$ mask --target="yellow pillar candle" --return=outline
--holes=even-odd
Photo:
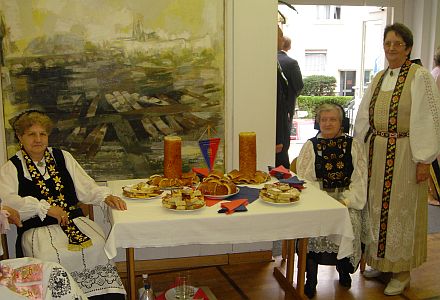
[[[166,136],[164,139],[164,174],[165,178],[180,178],[182,175],[182,167],[181,146],[182,142],[180,137],[176,136]]]
[[[240,132],[239,135],[239,171],[244,174],[252,176],[256,173],[256,132]]]

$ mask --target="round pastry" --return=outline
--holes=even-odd
[[[270,180],[270,176],[269,174],[262,171],[256,171],[253,175],[239,171],[235,169],[233,170],[227,174],[227,177],[236,184],[260,184],[266,182]]]
[[[237,192],[237,188],[235,184],[230,180],[224,177],[219,178],[218,174],[211,174],[203,180],[199,185],[197,189],[201,191],[205,195],[229,195],[233,194]]]
[[[185,186],[190,186],[199,183],[199,179],[197,175],[196,174],[192,172],[187,172],[189,173],[183,173],[181,177],[182,178],[167,178],[161,175],[156,174],[151,176],[146,180],[148,184],[157,186],[161,188],[177,188]]]
[[[267,202],[280,203],[290,203],[298,201],[300,197],[300,191],[295,188],[289,186],[289,184],[283,183],[276,183],[274,184],[265,184],[263,188],[260,191],[260,198]]]

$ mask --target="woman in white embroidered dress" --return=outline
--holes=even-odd
[[[363,228],[368,230],[367,219],[362,213],[366,202],[366,163],[362,143],[343,133],[348,131],[348,119],[345,118],[343,108],[337,105],[329,103],[318,106],[315,128],[319,125],[319,131],[317,136],[307,141],[302,148],[297,161],[297,174],[309,184],[314,185],[324,191],[336,200],[347,206],[355,238],[353,242],[353,255],[338,260],[337,255],[340,247],[326,237],[309,238],[306,266],[307,279],[304,291],[309,298],[313,298],[316,292],[318,265],[335,265],[339,275],[339,281],[341,285],[350,288],[351,284],[350,273],[356,272],[361,256],[361,237],[363,238],[362,242],[367,242],[368,232],[362,232]]]
[[[413,37],[411,32],[404,24],[396,23],[385,28],[383,39],[383,46],[389,67],[377,74],[362,100],[356,120],[354,136],[364,140],[369,164],[368,205],[374,240],[366,249],[367,263],[374,268],[363,273],[365,277],[379,276],[381,272],[392,272],[393,276],[383,292],[387,295],[396,295],[401,293],[410,283],[410,271],[426,261],[427,253],[427,200],[429,169],[431,163],[440,152],[440,97],[432,77],[428,70],[410,61],[410,55],[413,44]]]
[[[125,299],[125,291],[114,264],[104,254],[105,235],[97,224],[82,215],[82,211],[78,207],[79,203],[106,205],[115,209],[126,210],[126,203],[118,197],[113,196],[108,188],[99,186],[86,173],[70,153],[56,148],[48,147],[48,138],[54,125],[46,114],[36,111],[28,111],[18,116],[13,125],[16,135],[20,141],[21,149],[0,168],[0,197],[5,204],[17,210],[20,214],[23,226],[17,229],[18,234],[16,246],[17,257],[28,256],[58,263],[67,269],[87,296],[92,299]]]

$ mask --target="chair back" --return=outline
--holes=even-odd
[[[296,166],[297,162],[297,157],[295,157],[292,161],[290,165],[290,170],[296,174],[297,172]]]

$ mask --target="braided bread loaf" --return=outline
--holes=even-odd
[[[237,192],[237,188],[235,184],[230,180],[224,177],[217,174],[211,174],[207,176],[209,177],[204,178],[200,184],[197,189],[201,191],[205,195],[228,195],[233,194]]]

